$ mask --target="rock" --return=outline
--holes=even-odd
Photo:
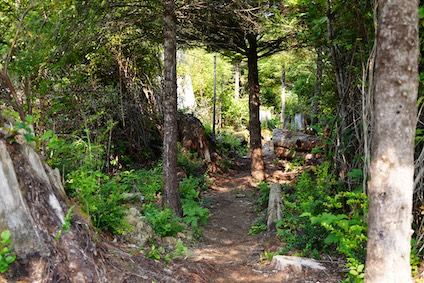
[[[308,273],[321,272],[326,271],[326,268],[320,264],[320,263],[313,259],[299,257],[278,255],[273,257],[271,265],[273,265],[275,270],[279,271],[283,271],[289,273],[291,273],[291,277],[301,277],[306,270]]]
[[[322,157],[322,153],[312,153],[311,151],[317,148],[324,148],[325,146],[323,140],[316,136],[310,135],[300,132],[295,132],[287,130],[274,129],[272,138],[273,140],[274,151],[277,157],[290,160],[295,158],[299,158],[304,159],[307,163],[312,164],[321,162]]]
[[[169,247],[175,247],[178,241],[177,238],[169,236],[161,238],[162,244],[163,244]]]
[[[154,238],[154,234],[153,230],[149,224],[141,219],[141,215],[139,211],[135,208],[131,207],[126,217],[127,223],[133,228],[131,232],[129,232],[124,236],[125,240],[140,247],[144,246],[150,238]]]
[[[320,138],[316,136],[310,135],[300,132],[295,132],[287,130],[275,129],[273,131],[273,138],[274,148],[281,147],[289,149],[293,149],[297,152],[311,152],[314,148],[323,146],[324,144]]]
[[[268,231],[275,230],[276,226],[276,222],[282,219],[282,196],[281,185],[277,183],[275,183],[271,185],[270,189],[268,207],[267,223],[267,227]]]

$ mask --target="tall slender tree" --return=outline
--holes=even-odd
[[[176,216],[182,216],[182,211],[180,201],[177,177],[177,89],[176,66],[176,25],[175,0],[164,0],[164,57],[165,61],[164,66],[164,127],[163,154],[163,175],[164,179],[163,198],[163,206],[173,210]]]
[[[377,282],[412,282],[410,264],[410,245],[411,236],[414,160],[414,141],[416,121],[416,101],[418,85],[418,56],[419,52],[418,29],[418,0],[379,0],[378,5],[377,45],[375,63],[374,114],[375,119],[374,124],[371,164],[370,172],[371,176],[368,189],[369,201],[367,258],[366,263],[366,282],[372,283]]]
[[[258,76],[258,58],[269,56],[275,53],[288,48],[288,41],[293,35],[291,29],[283,28],[284,24],[283,12],[285,8],[280,1],[260,1],[254,0],[250,1],[206,0],[194,0],[181,11],[181,21],[185,22],[179,26],[184,27],[179,30],[180,40],[197,44],[201,43],[210,49],[217,50],[230,57],[246,57],[248,62],[249,108],[249,120],[251,167],[251,175],[258,180],[264,180],[266,176],[262,154],[261,131],[259,118],[260,100],[260,88]]]

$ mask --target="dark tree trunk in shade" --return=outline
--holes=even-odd
[[[249,111],[250,121],[249,123],[250,139],[251,167],[251,173],[254,178],[258,180],[263,180],[266,178],[264,165],[262,152],[261,133],[261,127],[259,118],[260,100],[260,90],[258,72],[258,65],[257,42],[257,35],[253,33],[248,33],[247,38],[249,45],[247,56],[248,58],[248,73],[249,95]]]
[[[418,84],[418,55],[419,51],[418,36],[418,0],[395,0],[387,1],[379,0],[378,5],[378,18],[377,41],[374,75],[374,125],[372,141],[370,173],[371,177],[368,188],[369,203],[367,256],[365,281],[371,283],[388,282],[412,282],[410,262],[410,249],[412,214],[414,159],[414,142],[416,122],[416,103]]]
[[[176,70],[176,26],[175,5],[174,0],[164,0],[164,76],[164,130],[163,153],[163,175],[164,179],[163,198],[163,206],[173,210],[176,216],[181,216],[182,214],[177,176],[177,93]]]

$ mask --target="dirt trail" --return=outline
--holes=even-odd
[[[221,283],[226,282],[282,282],[275,279],[278,274],[267,272],[260,263],[260,258],[264,250],[264,243],[263,236],[259,235],[248,235],[249,229],[254,222],[257,216],[254,209],[255,188],[250,184],[251,180],[248,170],[243,170],[235,175],[220,176],[217,178],[213,178],[214,185],[209,193],[205,197],[207,202],[212,204],[210,207],[212,214],[209,224],[205,227],[203,243],[194,250],[193,260],[199,263],[207,264],[213,266],[217,272],[214,275],[213,282]]]
[[[275,246],[275,238],[263,234],[259,235],[249,235],[248,232],[258,215],[255,211],[255,201],[258,196],[258,187],[250,178],[249,159],[242,159],[237,170],[225,175],[219,175],[212,177],[213,184],[208,192],[204,195],[206,202],[210,205],[211,217],[208,225],[204,226],[203,241],[193,249],[193,255],[186,260],[197,266],[198,274],[204,273],[206,277],[198,282],[224,283],[243,282],[257,283],[286,282],[338,282],[325,274],[311,276],[304,274],[299,278],[295,278],[284,272],[275,272],[269,262],[260,261],[264,250],[268,251],[271,246]],[[293,178],[293,173],[284,173],[272,163],[272,151],[265,152],[267,162],[267,172],[271,181],[279,181],[280,183]]]

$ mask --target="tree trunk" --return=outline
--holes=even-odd
[[[322,75],[323,71],[322,52],[322,47],[317,47],[316,50],[317,57],[316,62],[316,80],[314,88],[314,92],[313,103],[312,108],[313,106],[313,117],[311,123],[313,125],[318,123],[319,122],[318,115],[319,111],[319,107],[318,100],[321,94]]]
[[[371,176],[368,190],[369,200],[367,260],[366,265],[366,281],[371,283],[412,282],[410,264],[410,245],[411,235],[414,158],[414,141],[416,121],[416,102],[418,83],[418,0],[394,0],[388,1],[380,0],[378,12],[377,46],[375,71],[374,124],[371,166],[370,170]]]
[[[163,152],[163,175],[164,179],[163,200],[163,205],[173,210],[176,216],[182,215],[177,176],[177,91],[176,68],[176,26],[175,5],[174,0],[164,0],[164,56],[165,60],[164,65],[164,129]]]
[[[247,38],[249,45],[247,57],[248,57],[248,73],[249,95],[249,113],[250,121],[249,123],[250,139],[251,167],[251,173],[254,178],[258,180],[263,180],[266,178],[264,165],[262,152],[261,135],[261,127],[259,118],[260,100],[260,90],[258,72],[258,65],[257,42],[257,35],[253,33],[248,33]]]
[[[286,98],[286,94],[285,75],[285,71],[283,67],[281,77],[281,125],[284,130],[285,120],[285,114]]]
[[[235,89],[234,96],[235,100],[238,100],[240,97],[240,79],[241,75],[240,70],[240,61],[237,59],[235,62]]]
[[[17,256],[17,261],[11,265],[10,272],[6,274],[8,282],[24,282],[28,279],[32,282],[106,282],[105,270],[97,265],[94,259],[97,253],[96,246],[92,240],[92,231],[88,222],[80,215],[76,209],[69,223],[70,231],[63,231],[62,228],[66,221],[65,216],[69,210],[68,201],[60,180],[59,170],[52,170],[32,148],[25,144],[21,145],[1,137],[0,146],[0,232],[6,229],[10,230],[12,235],[12,245]],[[0,274],[0,282],[5,279]],[[15,140],[25,140],[21,135],[21,139],[15,138]]]

